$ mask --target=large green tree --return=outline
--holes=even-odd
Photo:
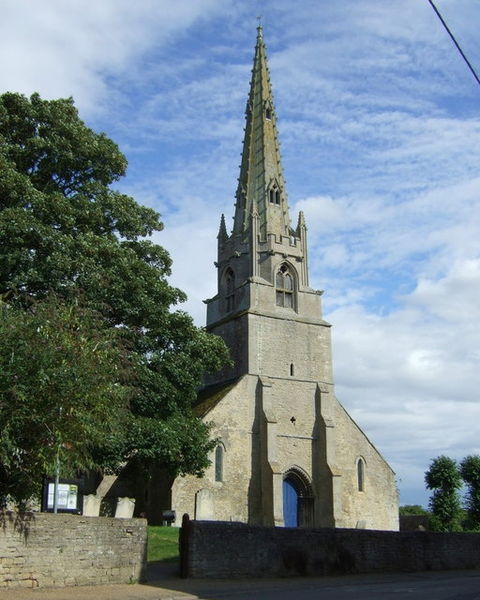
[[[463,479],[467,486],[466,502],[467,518],[467,527],[471,530],[480,530],[480,456],[476,455],[469,455],[462,460],[460,464],[460,472]]]
[[[174,475],[180,473],[201,473],[207,464],[207,453],[211,446],[207,426],[193,416],[192,405],[204,374],[218,369],[229,359],[223,341],[194,326],[189,315],[173,307],[185,299],[184,293],[168,284],[171,262],[167,251],[146,238],[163,227],[158,214],[110,187],[125,173],[127,161],[116,145],[103,134],[95,133],[81,121],[71,99],[44,101],[36,93],[29,98],[8,92],[0,97],[0,294],[10,305],[28,310],[33,301],[40,302],[52,293],[70,303],[81,297],[85,307],[100,314],[105,324],[120,331],[135,368],[135,381],[130,401],[130,423],[125,435],[109,437],[98,450],[97,460],[113,468],[126,457],[136,456],[145,461],[154,461],[163,465]]]
[[[120,336],[115,328],[107,327],[99,315],[76,304],[68,304],[51,295],[47,300],[33,303],[28,310],[4,303],[0,305],[0,499],[10,498],[20,503],[39,494],[43,473],[52,473],[61,463],[64,476],[94,466],[94,448],[103,445],[105,440],[123,431],[128,421],[128,383],[133,372]]]
[[[431,525],[434,530],[444,532],[461,530],[461,505],[459,495],[459,490],[462,486],[462,482],[457,462],[449,457],[445,456],[439,456],[431,461],[429,468],[425,474],[425,481],[427,488],[433,491],[429,504],[432,514]]]

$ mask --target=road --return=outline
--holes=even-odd
[[[201,600],[418,600],[480,600],[480,571],[467,571],[424,573],[363,575],[315,578],[304,578],[256,580],[182,580],[170,573],[156,571],[150,571],[151,580],[146,585],[119,585],[50,589],[4,590],[0,591],[0,600]]]
[[[298,579],[225,583],[202,581],[188,586],[188,591],[196,594],[199,599],[206,600],[403,600],[480,600],[480,572],[463,572],[461,573],[442,573],[402,574],[371,576],[373,575],[317,579]]]

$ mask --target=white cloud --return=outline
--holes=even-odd
[[[339,397],[361,425],[365,427],[380,448],[397,465],[398,477],[406,480],[422,464],[427,467],[430,459],[443,453],[458,458],[479,450],[477,425],[480,421],[480,399],[478,395],[480,328],[473,326],[479,319],[480,263],[479,259],[456,262],[444,277],[437,280],[422,278],[413,292],[404,298],[403,307],[384,316],[374,315],[358,305],[345,306],[326,315],[333,324],[334,365]]]
[[[294,206],[295,212],[303,211],[308,217],[308,224],[310,228],[313,228],[316,234],[320,234],[324,230],[328,230],[334,227],[341,227],[347,218],[347,212],[342,204],[344,203],[336,202],[331,196],[318,196],[314,197],[309,197],[299,201]]]
[[[421,277],[418,282],[417,287],[408,299],[410,303],[426,309],[436,317],[452,323],[468,323],[475,322],[480,323],[480,258],[470,258],[462,261],[458,260],[453,263],[448,276],[436,281]]]
[[[28,0],[3,0],[0,27],[0,47],[3,65],[0,71],[0,87],[5,90],[21,92],[27,94],[37,91],[44,97],[59,97],[74,96],[78,105],[86,112],[94,110],[99,102],[105,102],[109,91],[108,76],[121,74],[134,67],[134,59],[138,60],[146,50],[168,42],[173,34],[184,30],[200,17],[205,17],[211,11],[219,8],[219,0],[198,0],[172,4],[166,0],[143,0],[133,3],[127,0],[103,0],[99,3],[92,0],[45,0],[41,2],[32,2]]]

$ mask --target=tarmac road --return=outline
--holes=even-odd
[[[223,587],[217,581],[212,585],[205,581],[196,585],[195,591],[202,600],[399,600],[404,599],[417,600],[480,600],[480,573],[464,573],[420,574],[380,576],[364,576],[312,579],[294,579],[263,582],[237,582],[236,586],[232,585]]]
[[[65,588],[61,589],[11,590],[0,591],[0,600],[201,600],[418,600],[480,600],[480,571],[427,572],[425,573],[364,575],[315,578],[305,578],[254,580],[182,580],[170,573],[164,573],[161,578],[144,585],[117,585]],[[155,575],[155,571],[149,575]]]

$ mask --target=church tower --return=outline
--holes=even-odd
[[[218,235],[218,294],[207,302],[207,327],[210,332],[220,335],[230,347],[235,364],[232,370],[217,375],[217,380],[249,374],[265,376],[305,378],[331,382],[330,360],[326,361],[310,345],[306,353],[313,326],[316,336],[328,337],[328,324],[321,320],[320,292],[311,289],[308,284],[307,233],[304,217],[300,212],[296,229],[291,226],[285,182],[280,154],[275,111],[261,26],[259,26],[250,89],[246,109],[246,126],[236,198],[233,231],[228,235],[223,214]]]
[[[254,61],[246,111],[246,123],[240,172],[236,191],[233,230],[228,232],[222,214],[218,236],[217,294],[207,302],[207,330],[222,337],[230,349],[234,365],[210,377],[198,398],[197,415],[212,424],[212,436],[219,440],[210,467],[202,479],[189,476],[176,479],[172,488],[172,507],[179,514],[186,512],[196,519],[232,520],[266,525],[289,526],[364,527],[382,529],[398,529],[398,501],[393,472],[375,448],[338,402],[334,393],[331,356],[330,325],[321,318],[321,292],[310,288],[308,279],[307,230],[303,213],[299,214],[296,227],[292,227],[280,154],[277,124],[262,28],[258,26]]]

